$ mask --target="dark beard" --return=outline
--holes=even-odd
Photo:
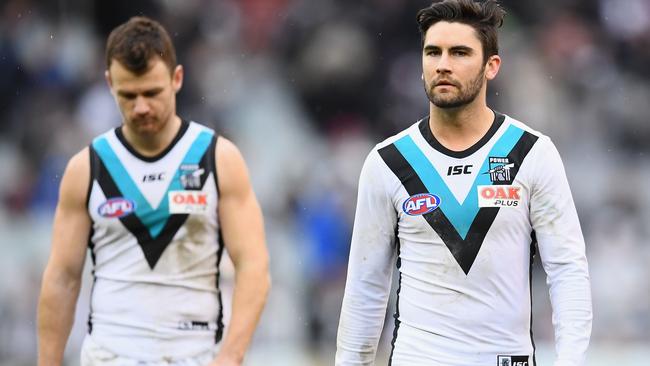
[[[476,77],[467,84],[467,88],[460,88],[460,94],[453,98],[449,99],[440,97],[439,94],[434,92],[435,86],[433,83],[429,89],[427,87],[425,82],[425,91],[430,102],[436,106],[443,109],[449,109],[461,107],[470,103],[473,102],[480,92],[483,84],[483,76],[485,67],[482,68]]]

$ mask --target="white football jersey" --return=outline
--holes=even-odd
[[[94,267],[88,332],[94,341],[115,354],[144,361],[173,360],[198,354],[214,348],[221,338],[223,330],[221,296],[219,290],[219,263],[223,250],[217,216],[218,191],[214,157],[216,137],[213,131],[196,123],[183,121],[180,131],[168,148],[156,157],[142,157],[127,143],[119,127],[97,137],[90,146],[92,180],[88,197],[88,208],[92,223],[89,244]]]
[[[373,365],[389,294],[393,265],[399,270],[395,324],[390,361],[393,365],[493,366],[531,366],[536,363],[531,328],[531,268],[533,256],[538,248],[550,287],[558,357],[566,365],[581,365],[589,341],[591,326],[591,297],[584,241],[561,159],[550,139],[509,117],[495,113],[495,121],[484,137],[469,149],[459,152],[446,149],[432,135],[427,118],[381,143],[370,153],[362,169],[345,292],[338,332],[336,365]]]

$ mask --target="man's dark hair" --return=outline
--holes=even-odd
[[[423,43],[428,29],[436,23],[441,21],[450,22],[457,22],[469,25],[474,28],[482,45],[484,62],[492,55],[498,55],[498,47],[497,28],[501,27],[506,11],[494,0],[487,0],[483,2],[476,2],[472,0],[446,0],[434,3],[428,7],[420,10],[416,17]]]
[[[176,66],[176,55],[175,50],[169,35],[162,25],[156,21],[146,17],[140,16],[136,16],[131,18],[126,22],[113,29],[109,36],[107,41],[105,57],[107,69],[110,68],[111,62],[115,60],[119,61],[122,65],[130,71],[139,75],[144,73],[149,70],[150,60],[155,57],[159,57],[166,64],[171,74]]]

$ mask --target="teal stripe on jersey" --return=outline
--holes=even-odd
[[[441,203],[439,209],[443,211],[445,215],[464,241],[467,233],[479,210],[478,204],[477,185],[491,185],[489,174],[485,174],[489,169],[489,157],[506,157],[525,131],[511,124],[495,144],[486,157],[477,176],[464,201],[459,203],[449,189],[435,168],[408,134],[394,143],[399,151],[412,167],[430,193],[438,195],[441,199]]]
[[[198,135],[190,148],[186,154],[183,160],[183,164],[198,164],[203,156],[210,143],[213,136],[213,132],[208,130],[204,130]]]
[[[208,148],[212,138],[213,134],[211,131],[202,131],[197,137],[183,159],[180,165],[191,164],[198,164]],[[180,169],[177,169],[175,174],[161,203],[158,209],[164,211],[169,217],[169,202],[166,196],[169,191],[183,190],[180,179],[181,173]]]
[[[135,213],[142,222],[149,230],[152,237],[157,236],[162,229],[169,215],[167,210],[165,211],[153,209],[136,185],[111,147],[106,138],[103,136],[96,139],[93,143],[93,147],[111,175],[111,177],[120,191],[125,197],[135,201],[136,205]]]
[[[170,216],[168,199],[166,198],[169,191],[183,189],[180,182],[180,173],[178,168],[160,204],[156,209],[152,208],[148,201],[142,194],[113,150],[105,137],[101,136],[93,141],[93,146],[98,155],[106,167],[117,187],[124,196],[136,202],[135,214],[148,229],[152,238],[156,238],[161,232]],[[186,154],[181,164],[198,164],[209,145],[213,134],[211,131],[202,131],[197,137]]]

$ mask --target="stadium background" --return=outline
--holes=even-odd
[[[35,314],[41,274],[48,255],[52,216],[60,177],[68,157],[89,143],[92,136],[119,124],[120,118],[103,79],[103,45],[109,29],[133,15],[146,14],[158,19],[170,30],[187,77],[178,99],[180,115],[212,126],[239,145],[251,169],[253,183],[264,210],[272,262],[273,288],[246,365],[332,365],[359,169],[373,144],[413,123],[428,111],[420,79],[419,36],[413,16],[427,1],[373,0],[222,0],[109,1],[61,0],[1,0],[0,9],[0,366],[35,364]],[[502,0],[509,13],[501,33],[502,70],[489,89],[489,104],[551,136],[562,153],[584,230],[592,278],[595,318],[588,365],[648,365],[650,337],[650,224],[650,150],[650,0]],[[543,273],[537,262],[534,279],[534,325],[540,365],[549,365],[553,355],[549,307]],[[85,329],[88,287],[83,287],[75,326],[68,348],[68,365],[76,365],[78,348]],[[381,359],[387,351],[390,335],[382,340]],[[233,282],[226,276],[225,287]]]

